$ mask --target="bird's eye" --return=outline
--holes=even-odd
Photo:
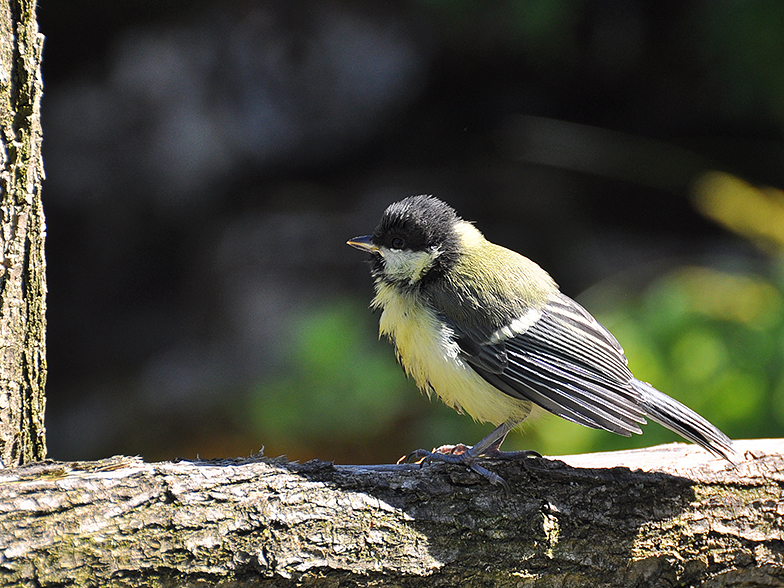
[[[405,240],[400,237],[396,237],[392,239],[391,244],[391,248],[394,249],[400,250],[404,248],[405,244]]]

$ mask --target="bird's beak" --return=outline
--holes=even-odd
[[[360,250],[370,253],[380,253],[379,248],[371,242],[372,235],[366,235],[353,238],[347,241],[347,244]]]

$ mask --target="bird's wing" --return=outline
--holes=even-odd
[[[502,391],[514,397],[531,401],[549,411],[569,420],[589,427],[603,429],[626,436],[641,432],[639,425],[646,422],[640,402],[640,391],[631,383],[635,380],[626,365],[626,358],[621,347],[612,335],[578,304],[560,293],[554,293],[541,309],[534,311],[489,335],[452,325],[465,360],[487,381]]]

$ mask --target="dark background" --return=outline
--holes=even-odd
[[[751,187],[784,185],[784,4],[773,1],[510,1],[331,1],[41,0],[38,20],[46,38],[43,107],[48,274],[48,434],[52,459],[91,459],[121,453],[160,459],[249,455],[264,446],[267,454],[355,462],[390,461],[415,448],[477,439],[489,430],[418,394],[395,364],[391,347],[376,340],[377,319],[367,308],[373,288],[362,254],[345,246],[345,239],[372,231],[386,205],[410,194],[432,193],[447,201],[494,240],[535,259],[619,337],[635,374],[695,408],[735,438],[784,435],[784,273],[781,261],[784,195]],[[545,416],[507,444],[560,453],[648,445],[677,438],[655,424],[640,438],[624,439]]]

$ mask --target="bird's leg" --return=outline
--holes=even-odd
[[[510,490],[508,485],[501,477],[475,462],[478,458],[483,456],[493,459],[502,459],[507,460],[531,457],[541,457],[536,451],[500,451],[500,446],[510,431],[522,422],[522,419],[510,419],[500,425],[484,438],[472,447],[461,444],[450,446],[443,446],[433,451],[428,451],[420,449],[413,452],[400,461],[417,461],[421,463],[429,463],[435,461],[464,465],[487,479],[494,484],[502,485],[508,493]]]
[[[515,419],[510,419],[500,425],[485,437],[467,451],[473,457],[478,457],[481,455],[488,455],[488,453],[498,453],[501,445],[510,431],[522,421]]]

